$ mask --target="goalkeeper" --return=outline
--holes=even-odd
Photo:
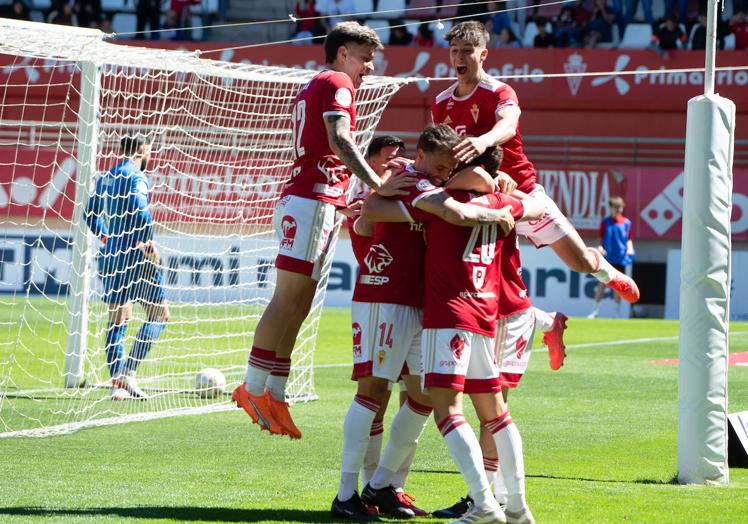
[[[124,159],[97,180],[95,191],[88,203],[85,215],[87,225],[103,244],[98,266],[104,285],[103,299],[108,305],[108,322],[105,346],[107,363],[112,380],[112,400],[134,399],[145,400],[147,396],[138,385],[135,376],[137,369],[165,327],[169,317],[159,256],[153,242],[153,227],[148,198],[149,186],[145,171],[151,152],[151,145],[142,134],[122,137],[121,146]],[[147,317],[138,334],[127,359],[124,359],[124,340],[128,323],[132,317],[132,301],[139,301],[143,306]]]

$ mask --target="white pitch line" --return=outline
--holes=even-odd
[[[617,346],[651,342],[677,341],[680,337],[676,336],[670,336],[668,337],[658,337],[631,339],[627,339],[623,340],[567,345],[565,349],[577,349],[597,347],[602,347]],[[353,363],[325,364],[315,365],[314,369],[345,367],[349,367]],[[744,335],[748,334],[748,331],[740,331],[736,332],[731,332],[730,336]],[[547,352],[547,348],[542,347],[537,349],[533,349],[532,352]]]

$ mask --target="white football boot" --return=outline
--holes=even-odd
[[[476,505],[472,505],[468,511],[468,512],[458,519],[451,522],[450,524],[505,524],[507,521],[506,517],[499,504],[494,501],[494,504],[488,507],[480,507]]]
[[[131,371],[126,374],[121,375],[112,379],[112,384],[115,389],[118,388],[122,389],[129,393],[131,398],[139,400],[148,400],[148,396],[139,386],[135,377],[135,373]]]

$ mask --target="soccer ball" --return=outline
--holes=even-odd
[[[198,373],[196,377],[195,391],[200,398],[216,398],[224,393],[226,386],[226,380],[222,372],[214,368],[205,368]]]

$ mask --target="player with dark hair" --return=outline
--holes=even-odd
[[[149,183],[145,173],[151,152],[151,145],[143,135],[138,134],[121,138],[121,149],[125,159],[97,180],[95,191],[88,203],[85,215],[87,225],[103,244],[100,266],[104,287],[104,300],[108,305],[108,324],[106,338],[106,356],[112,381],[112,400],[131,398],[143,400],[148,398],[135,380],[136,371],[165,327],[169,317],[159,256],[153,241],[153,223],[149,207]],[[128,323],[132,318],[132,301],[142,302],[147,317],[138,334],[128,357],[124,360],[124,340]]]
[[[379,464],[385,468],[391,463],[391,454],[399,455],[397,472],[411,455],[431,411],[429,400],[420,389],[421,347],[420,343],[424,256],[426,248],[420,223],[374,223],[361,216],[351,224],[352,243],[360,268],[352,303],[354,378],[357,382],[357,393],[345,417],[341,485],[332,506],[333,515],[368,521],[371,517],[357,494],[358,478],[371,437],[370,429],[374,420],[383,415],[382,407],[389,396],[388,387],[401,376],[407,386],[408,399],[401,407],[393,423],[387,449]],[[459,138],[448,126],[426,130],[419,140],[417,157],[412,166],[405,167],[412,172],[438,172],[447,177],[456,163],[450,150]],[[490,212],[448,199],[427,200],[425,205],[457,224],[472,225],[482,215],[486,221],[513,221],[501,211]],[[401,518],[409,518],[426,513],[413,505],[413,499],[389,483],[377,492],[376,506],[381,514]],[[371,166],[382,173],[395,162],[400,151],[400,141],[384,138],[372,144],[369,151],[377,152],[368,158]],[[401,216],[407,216],[405,206],[400,202]]]
[[[376,33],[371,29],[354,22],[343,22],[335,26],[325,39],[324,50],[328,69],[318,73],[297,95],[292,110],[292,136],[295,158],[292,169],[292,175],[283,192],[274,212],[274,223],[280,242],[278,255],[276,259],[277,277],[275,291],[257,326],[248,363],[245,382],[234,390],[232,397],[260,427],[274,434],[284,434],[296,439],[301,438],[301,433],[292,420],[285,398],[285,390],[291,364],[291,356],[299,329],[309,313],[334,227],[336,210],[346,210],[345,194],[352,173],[367,185],[383,195],[400,194],[400,188],[413,182],[403,176],[385,183],[369,166],[352,139],[356,123],[355,91],[373,70],[374,52],[383,47]]]
[[[481,463],[479,443],[462,415],[462,393],[469,394],[484,425],[496,429],[492,434],[506,459],[507,474],[516,479],[508,511],[513,515],[532,517],[524,497],[524,471],[522,460],[521,440],[501,396],[500,372],[494,354],[494,340],[499,300],[499,267],[495,260],[501,256],[504,242],[514,242],[513,229],[499,231],[487,216],[495,209],[509,210],[515,220],[539,219],[543,207],[533,199],[519,200],[497,193],[486,195],[440,187],[449,177],[451,170],[434,170],[409,190],[409,196],[398,198],[406,203],[406,219],[395,203],[375,196],[364,204],[363,216],[376,220],[419,220],[425,224],[426,238],[425,292],[422,343],[423,380],[434,408],[435,418],[458,468],[468,484],[475,503],[463,522],[503,522],[504,515],[492,494]],[[389,443],[379,467],[361,495],[365,503],[377,505],[404,455],[389,454]],[[458,135],[445,124],[426,129],[419,142],[419,156],[434,147],[434,157],[450,158],[452,149],[459,141]],[[478,215],[472,228],[458,227],[442,209],[434,207],[434,203],[452,201],[479,207],[488,215]]]

